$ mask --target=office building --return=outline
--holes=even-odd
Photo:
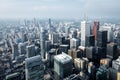
[[[120,57],[119,55],[118,59],[112,61],[112,68],[120,72]]]
[[[65,25],[65,30],[66,36],[67,38],[70,32],[70,27],[66,26]]]
[[[19,43],[18,46],[19,51],[20,55],[25,54],[26,54],[26,47],[25,43]]]
[[[28,37],[27,33],[25,33],[22,35],[23,39],[22,37],[23,41],[24,42],[28,41]]]
[[[117,80],[120,80],[120,72],[118,72],[117,75]]]
[[[56,49],[52,48],[48,53],[48,55],[49,67],[52,68],[54,67],[54,56],[58,54],[57,53]]]
[[[114,38],[113,31],[113,27],[110,25],[106,25],[108,24],[102,26],[101,25],[100,30],[106,30],[107,32],[107,42],[113,42]]]
[[[54,72],[55,78],[58,78],[55,80],[59,80],[60,78],[60,80],[66,77],[72,73],[72,57],[66,54],[67,53],[61,53],[63,54],[56,55],[54,58],[54,70],[55,74]],[[68,67],[68,65],[69,65],[69,66]]]
[[[49,17],[49,22],[48,22],[50,33],[54,32],[53,25],[52,27],[51,19]]]
[[[79,50],[82,52],[83,57],[86,57],[86,48],[82,46],[79,46],[78,49]]]
[[[90,80],[95,80],[96,67],[94,66],[93,62],[89,62],[87,67],[88,69],[88,71],[87,71],[90,77]]]
[[[76,56],[76,58],[82,58],[83,56],[83,54],[81,50],[73,50],[73,54],[77,55]]]
[[[93,35],[95,36],[95,40],[97,40],[97,33],[99,29],[99,22],[98,21],[94,21],[93,26]]]
[[[70,49],[77,49],[80,44],[80,43],[79,39],[72,38],[71,40],[70,38]]]
[[[95,46],[95,37],[92,35],[88,35],[90,36],[86,36],[86,46]]]
[[[86,47],[86,57],[91,60],[93,61],[95,58],[96,49],[93,47]]]
[[[58,49],[60,44],[56,43],[52,44],[52,45],[51,49],[52,48]]]
[[[74,30],[72,34],[72,38],[77,38],[77,30]]]
[[[51,48],[52,44],[51,41],[47,40],[49,41],[45,41],[45,51],[48,52]]]
[[[51,24],[51,19],[49,17],[49,27],[50,29],[52,25]]]
[[[69,45],[63,45],[63,44],[59,46],[59,53],[62,53],[63,52],[68,54]]]
[[[53,33],[52,36],[52,44],[57,43],[59,43],[59,33]]]
[[[117,79],[117,75],[118,71],[117,70],[113,68],[109,68],[109,80],[120,80],[118,79]]]
[[[76,49],[70,50],[69,48],[68,52],[68,56],[69,54],[73,59],[78,58],[82,58],[83,56],[83,54],[81,50],[74,50]]]
[[[106,57],[106,48],[98,47],[96,47],[96,54],[98,59],[101,59]]]
[[[107,31],[105,31],[99,30],[97,34],[97,46],[100,47],[105,47],[106,49],[107,43]]]
[[[25,60],[25,70],[26,80],[42,80],[43,79],[44,69],[44,64],[43,66],[42,60],[40,55],[38,55],[33,57],[27,58]]]
[[[35,50],[35,45],[29,45],[31,46],[27,46],[26,49],[26,54],[27,58],[32,57],[36,55]]]
[[[36,46],[35,47],[35,55],[40,55],[40,48]]]
[[[117,44],[115,43],[108,43],[107,46],[107,57],[108,57],[113,59],[114,57],[114,59],[118,57],[117,50]]]
[[[25,55],[20,55],[15,59],[16,61],[16,63],[23,63],[23,62],[25,59],[26,58]]]
[[[41,26],[40,38],[40,42],[41,52],[40,53],[42,58],[45,58],[45,42],[48,38],[47,30],[44,30]]]
[[[60,44],[64,44],[65,42],[65,36],[60,36]]]
[[[64,39],[63,44],[68,45],[69,45],[69,50],[70,48],[70,39],[69,38],[65,38],[65,41]]]
[[[78,72],[81,71],[85,72],[87,68],[88,63],[88,59],[86,58],[75,58],[74,60],[74,64],[75,68]]]
[[[18,44],[14,43],[12,45],[12,49],[13,59],[14,59],[18,56],[19,56],[18,48]]]
[[[103,65],[99,67],[97,72],[96,73],[96,80],[107,80],[108,79],[107,75],[108,77],[108,70],[106,66],[104,65]]]
[[[86,41],[86,36],[89,36],[90,34],[90,23],[89,23],[86,21],[82,21],[81,24],[81,46],[85,46],[86,43],[85,39]]]

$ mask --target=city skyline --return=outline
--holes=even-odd
[[[114,0],[0,0],[0,80],[120,80],[120,19],[119,12],[120,4],[119,6],[120,1],[118,0],[112,1]]]
[[[115,1],[111,0],[73,0],[75,1],[71,0],[0,0],[0,19],[11,18],[31,18],[35,17],[40,18],[50,18],[48,17],[55,18],[64,18],[68,19],[75,18],[80,19],[78,18],[83,18],[85,15],[91,18],[110,18],[119,19],[120,17],[119,18],[120,11],[118,11],[120,7],[119,2],[120,4],[120,1],[118,0]]]

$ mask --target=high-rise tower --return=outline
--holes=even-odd
[[[52,30],[51,19],[49,17],[49,29],[51,33]]]
[[[95,41],[97,38],[97,33],[99,29],[99,22],[98,21],[94,21],[93,26],[93,34],[95,37]]]
[[[85,46],[86,38],[86,36],[90,35],[90,23],[89,23],[86,21],[82,21],[81,24],[81,46]]]

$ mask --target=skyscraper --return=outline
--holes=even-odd
[[[53,33],[52,36],[52,44],[55,43],[59,43],[59,38],[60,40],[59,33]]]
[[[56,80],[60,80],[64,78],[71,74],[72,70],[72,57],[66,54],[67,53],[61,53],[63,54],[56,55],[54,58],[54,72],[55,78]],[[61,79],[59,79],[60,77]]]
[[[115,43],[111,43],[107,44],[107,57],[111,58],[115,58],[114,59],[118,57],[117,50],[117,44]]]
[[[51,48],[51,44],[52,44],[50,40],[46,40],[48,41],[45,41],[45,52],[48,52]]]
[[[35,56],[35,45],[31,45],[26,47],[26,51],[27,55],[26,53],[27,58]]]
[[[79,39],[72,38],[71,40],[70,38],[70,48],[73,49],[77,49],[79,45],[79,41],[80,43]]]
[[[69,45],[60,45],[59,49],[59,53],[66,52],[64,53],[68,53]]]
[[[86,35],[87,36],[91,35],[90,34],[90,23],[89,23],[86,21],[82,21],[81,24],[81,46],[85,46]]]
[[[18,48],[18,44],[14,43],[12,45],[12,49],[13,59],[14,59],[18,56],[19,56]]]
[[[41,53],[42,58],[45,58],[45,41],[47,40],[48,36],[47,35],[47,31],[45,29],[44,31],[42,27],[41,26],[40,39],[41,52],[40,55]]]
[[[39,55],[37,56],[36,56],[25,59],[25,70],[26,80],[43,80],[44,68],[43,63],[42,65],[42,61],[40,55]]]
[[[95,37],[92,35],[88,35],[90,36],[86,36],[86,46],[95,46]]]
[[[93,34],[95,37],[95,41],[97,38],[97,32],[99,29],[99,22],[97,21],[96,20],[93,24]]]
[[[49,27],[51,27],[51,19],[49,17]]]
[[[101,30],[99,30],[97,34],[97,46],[100,47],[105,47],[106,49],[107,41],[107,31]]]
[[[25,54],[26,54],[26,47],[24,43],[19,43],[18,46],[19,51],[20,55]]]
[[[50,32],[51,34],[52,30],[51,19],[49,17],[49,24],[48,22]]]
[[[111,25],[106,25],[108,24],[105,25],[100,27],[101,30],[106,30],[107,32],[107,42],[113,42],[113,38],[114,40],[113,36],[114,38],[113,32],[114,34],[113,29]]]

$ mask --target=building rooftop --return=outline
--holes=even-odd
[[[31,64],[31,63],[40,61],[41,59],[40,55],[38,55],[33,57],[27,58],[25,60],[27,64]]]
[[[20,73],[18,72],[14,73],[13,73],[6,76],[6,80],[9,79],[19,76]]]
[[[67,54],[62,52],[62,54],[57,55],[53,58],[59,62],[64,64],[72,60],[72,57],[68,55]]]
[[[67,47],[70,45],[68,45],[63,44],[59,46]]]

